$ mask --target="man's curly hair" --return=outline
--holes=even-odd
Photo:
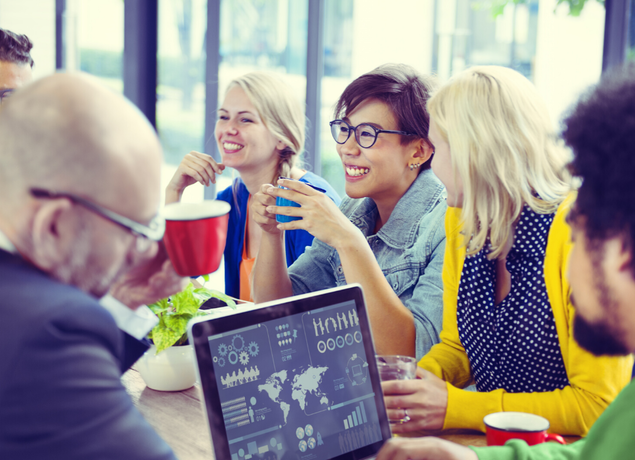
[[[16,34],[8,30],[0,28],[0,61],[22,64],[27,64],[33,67],[34,62],[30,54],[33,44],[26,35]]]
[[[599,245],[608,238],[620,236],[626,249],[632,250],[635,239],[635,65],[631,64],[609,72],[603,76],[600,82],[582,97],[564,123],[563,139],[574,150],[574,158],[571,164],[572,172],[583,180],[570,218],[574,222],[582,226],[588,240]],[[631,268],[635,274],[635,256]]]

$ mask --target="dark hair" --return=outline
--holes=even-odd
[[[385,64],[359,77],[347,86],[337,103],[334,114],[336,118],[342,118],[356,109],[359,104],[370,98],[378,99],[388,105],[396,119],[398,125],[397,130],[414,133],[420,138],[428,140],[429,118],[426,105],[432,91],[436,87],[435,80],[431,77],[425,77],[408,65],[400,64]],[[414,137],[401,135],[401,144],[404,145],[412,141]],[[431,159],[422,165],[420,169],[430,168]]]
[[[603,241],[616,236],[620,236],[626,249],[632,250],[635,239],[635,78],[635,65],[631,64],[605,74],[599,83],[582,97],[564,123],[563,139],[574,150],[574,158],[570,166],[573,173],[583,179],[570,219],[582,228],[588,241],[601,248]],[[635,274],[635,256],[630,265]]]
[[[28,64],[32,69],[34,62],[30,54],[33,45],[27,36],[16,34],[8,30],[0,28],[0,61],[3,61],[20,64]]]

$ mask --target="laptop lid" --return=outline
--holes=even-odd
[[[371,331],[361,288],[357,285],[349,285],[258,305],[234,314],[198,318],[189,325],[189,338],[195,350],[207,421],[210,429],[214,453],[217,459],[247,460],[254,459],[363,459],[373,457],[391,435],[378,375]]]

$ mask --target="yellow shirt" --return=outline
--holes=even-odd
[[[571,248],[570,229],[564,220],[573,199],[569,198],[559,207],[549,232],[544,269],[545,282],[550,303],[552,307],[562,355],[570,385],[550,392],[536,393],[508,393],[502,389],[484,393],[461,390],[473,382],[469,360],[459,337],[457,322],[457,300],[459,284],[466,252],[465,247],[461,247],[463,238],[460,234],[460,208],[448,208],[446,215],[446,245],[443,271],[444,297],[443,329],[440,335],[441,342],[433,347],[418,364],[446,381],[448,390],[448,405],[443,429],[456,428],[484,430],[483,417],[489,413],[503,411],[517,411],[538,414],[550,420],[550,431],[565,435],[585,435],[591,426],[620,391],[630,380],[633,363],[633,357],[597,357],[580,348],[573,338],[574,308],[569,299],[570,290],[567,278],[567,263]]]

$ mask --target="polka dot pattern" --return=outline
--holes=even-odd
[[[489,241],[480,252],[465,259],[458,292],[457,313],[459,336],[468,356],[478,391],[485,392],[502,389],[512,393],[545,392],[563,388],[569,384],[561,353],[552,309],[548,298],[544,277],[544,261],[549,230],[555,214],[537,214],[526,205],[521,214],[516,230],[515,240],[507,257],[506,266],[511,276],[511,288],[509,293],[497,307],[495,303],[496,261],[487,259],[490,249]]]

